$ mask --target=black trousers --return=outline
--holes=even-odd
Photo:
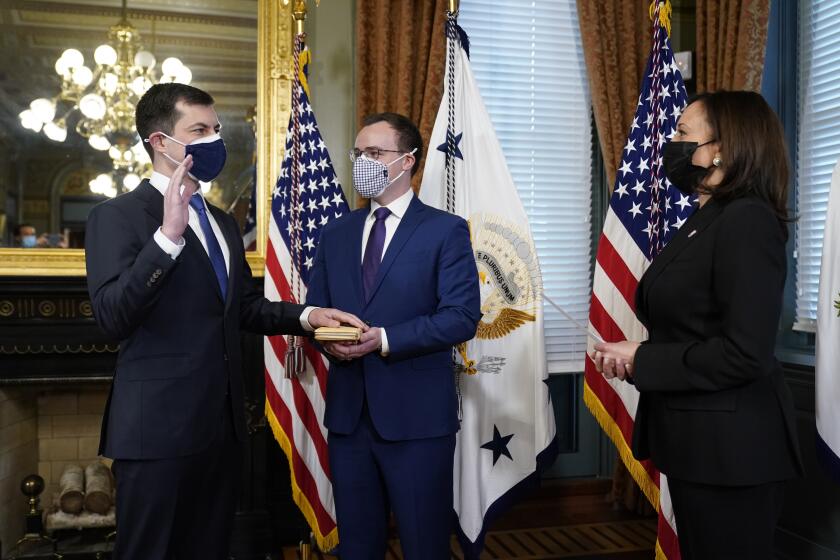
[[[774,533],[783,506],[784,482],[775,482],[752,486],[727,487],[682,481],[669,478],[668,485],[676,519],[681,556],[683,560],[770,560],[774,558]]]
[[[151,560],[228,559],[230,538],[239,490],[242,464],[242,446],[236,439],[230,406],[221,421],[218,434],[214,442],[202,453],[184,457],[150,460],[115,460],[117,533],[113,559],[118,560]]]

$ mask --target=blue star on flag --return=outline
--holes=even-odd
[[[461,150],[460,152],[459,144],[461,141],[463,136],[463,132],[454,137],[454,157],[461,159],[463,162],[463,156]],[[443,152],[445,155],[447,152],[447,142],[444,143],[438,146],[436,150]]]
[[[494,434],[492,440],[482,445],[481,448],[493,451],[493,464],[495,465],[501,455],[505,455],[508,459],[513,460],[511,455],[507,447],[514,434],[503,436],[502,437],[496,425],[494,423]]]

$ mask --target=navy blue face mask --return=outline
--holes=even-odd
[[[218,133],[207,137],[201,138],[189,144],[185,144],[160,131],[161,134],[185,147],[185,157],[191,154],[193,161],[189,174],[192,178],[204,182],[210,182],[220,174],[226,162],[226,148],[224,142]],[[177,165],[181,164],[164,152],[163,155]]]

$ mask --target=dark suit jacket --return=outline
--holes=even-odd
[[[651,458],[656,466],[671,478],[718,485],[748,485],[788,479],[802,473],[791,395],[774,352],[786,273],[785,240],[783,231],[769,206],[753,198],[741,198],[724,205],[709,200],[684,225],[652,263],[639,283],[636,298],[637,315],[649,331],[649,340],[640,346],[635,357],[633,379],[641,394],[633,434],[633,453],[638,459]]]
[[[252,284],[251,271],[246,261],[239,228],[233,218],[213,206],[207,205],[223,233],[230,251],[228,294],[223,302],[208,254],[189,226],[184,233],[186,245],[176,261],[171,259],[152,238],[163,221],[163,196],[145,180],[133,191],[96,206],[87,222],[86,255],[88,288],[96,320],[107,334],[120,341],[118,361],[103,424],[99,453],[117,459],[154,459],[190,455],[206,448],[221,427],[227,405],[232,408],[237,437],[242,439],[245,433],[239,328],[263,334],[290,333],[303,334],[299,319],[304,306],[268,302]]]
[[[349,362],[331,361],[327,388],[325,425],[330,431],[341,434],[353,433],[366,400],[376,431],[387,440],[408,440],[453,434],[458,430],[457,403],[452,365],[452,346],[473,338],[481,315],[478,276],[466,222],[462,218],[427,206],[414,197],[402,219],[384,255],[370,300],[365,302],[363,298],[361,270],[363,225],[370,210],[359,209],[325,227],[322,232],[308,290],[307,304],[321,306],[335,306],[355,314],[371,325],[385,328],[389,344],[389,356],[383,357],[377,352]]]

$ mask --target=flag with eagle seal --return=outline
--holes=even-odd
[[[454,375],[459,391],[461,422],[454,463],[454,506],[460,528],[459,536],[466,558],[479,557],[487,525],[516,499],[524,488],[537,479],[540,465],[556,457],[554,416],[548,389],[543,327],[543,292],[539,263],[526,214],[470,67],[467,37],[451,16],[447,26],[448,55],[443,96],[429,145],[419,197],[426,204],[455,213],[468,220],[475,259],[480,278],[482,316],[474,339],[454,349]]]

